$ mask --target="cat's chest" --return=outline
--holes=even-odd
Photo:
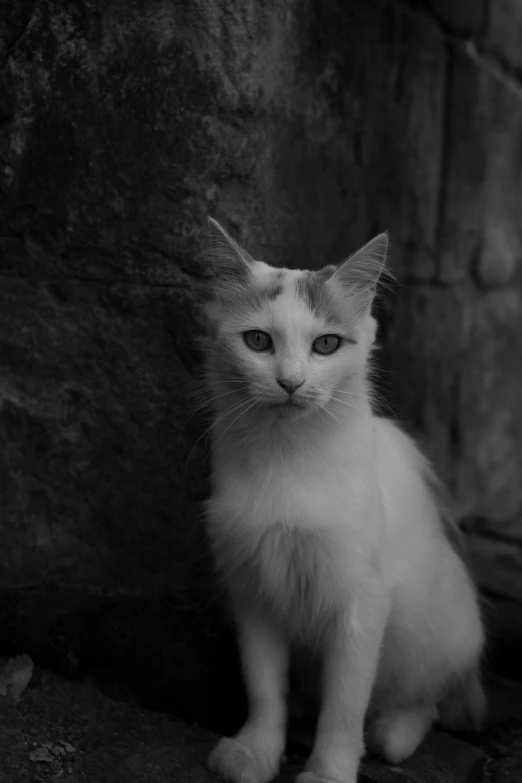
[[[260,530],[276,522],[297,526],[302,530],[314,530],[346,523],[361,507],[361,484],[354,472],[345,470],[341,461],[307,458],[306,451],[302,458],[294,460],[266,459],[262,465],[255,469],[237,462],[216,466],[213,497],[210,506],[223,525]]]
[[[336,588],[339,572],[339,562],[335,555],[336,549],[327,535],[321,531],[310,532],[288,527],[280,523],[275,523],[261,532],[237,537],[233,561],[229,563],[230,571],[237,585],[252,597],[268,605],[288,623],[301,627],[316,623],[314,618],[328,614],[335,597],[339,592]]]
[[[284,622],[297,625],[300,632],[317,618],[327,617],[343,595],[350,591],[352,582],[362,567],[368,525],[361,522],[366,519],[366,489],[359,470],[342,460],[311,458],[305,451],[301,458],[291,460],[265,459],[259,470],[233,459],[226,461],[214,457],[214,492],[207,506],[210,537],[219,570],[236,595],[250,595],[269,605],[284,618]]]

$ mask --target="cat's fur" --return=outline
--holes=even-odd
[[[370,307],[386,256],[387,236],[380,235],[343,264],[314,273],[274,268],[253,259],[212,220],[212,259],[216,272],[206,348],[207,381],[215,414],[212,430],[213,493],[207,509],[210,540],[219,572],[226,586],[237,626],[250,707],[248,720],[236,737],[221,740],[210,756],[209,766],[233,783],[265,783],[277,774],[285,743],[287,678],[290,647],[313,648],[322,658],[321,706],[314,749],[305,771],[299,777],[300,783],[356,782],[366,718],[368,746],[393,764],[411,754],[436,719],[451,726],[479,726],[485,710],[479,668],[484,638],[476,591],[462,559],[446,532],[431,468],[412,440],[394,423],[373,413],[367,365],[376,333]],[[327,333],[343,337],[340,349],[328,356],[311,353],[312,340]],[[272,350],[257,353],[246,345],[243,332],[260,329],[273,338]],[[277,380],[290,387],[303,383],[291,396],[301,407],[290,405],[290,396]]]

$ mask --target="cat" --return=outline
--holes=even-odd
[[[210,546],[236,622],[250,716],[235,738],[222,738],[209,757],[208,766],[231,783],[266,783],[278,774],[284,751],[290,652],[297,647],[316,651],[322,661],[320,709],[313,751],[297,783],[355,783],[365,745],[394,765],[413,753],[435,721],[452,728],[479,728],[486,712],[480,669],[485,636],[476,588],[447,525],[433,470],[412,439],[394,422],[374,413],[369,368],[377,327],[370,311],[379,281],[386,274],[387,234],[380,234],[344,262],[315,272],[275,268],[253,258],[211,218],[211,261],[215,271],[212,297],[207,307],[208,335],[205,340],[206,381],[214,414],[212,429],[212,492],[206,508]]]

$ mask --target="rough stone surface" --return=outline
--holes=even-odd
[[[521,728],[522,712],[522,685],[512,680],[497,680],[494,689],[490,695],[491,709],[494,717],[490,724],[490,729],[486,740],[483,744],[482,749],[491,759],[488,765],[488,775],[486,779],[489,783],[518,783],[522,778],[522,732]],[[520,652],[517,660],[520,662]]]
[[[391,264],[398,277],[425,279],[433,277],[435,270],[444,116],[444,90],[446,75],[446,50],[443,37],[431,18],[427,15],[389,4],[383,14],[379,42],[365,45],[375,57],[367,87],[372,102],[362,106],[364,126],[361,130],[361,142],[363,174],[360,185],[362,192],[367,194],[366,216],[360,225],[380,225],[389,229],[391,240]]]
[[[522,593],[522,546],[507,539],[497,539],[482,535],[468,534],[468,546],[478,570],[481,584],[486,592],[516,601],[520,601],[520,597]],[[520,635],[520,629],[516,626],[513,630]]]
[[[460,0],[456,2],[452,0],[423,0],[425,4],[439,21],[454,34],[465,36],[481,36],[486,28],[490,6],[497,5],[497,0]]]
[[[46,672],[41,672],[39,680],[24,693],[19,708],[10,707],[0,699],[0,783],[43,783],[47,781],[66,780],[71,783],[209,783],[217,779],[206,770],[205,763],[208,753],[216,739],[211,733],[195,726],[190,726],[163,713],[153,713],[105,696],[92,684],[67,682]],[[40,748],[55,748],[60,743],[66,743],[67,752],[55,755],[54,761],[33,761],[29,755]]]
[[[454,48],[450,63],[447,132],[443,186],[444,197],[441,206],[439,277],[444,283],[465,279],[475,267],[482,285],[493,287],[508,284],[522,264],[522,231],[520,227],[520,195],[522,184],[522,91],[517,92],[501,80],[498,71],[460,48]]]
[[[516,0],[492,0],[487,34],[485,40],[486,48],[509,70],[514,71],[518,77],[522,77],[522,17],[520,5]]]
[[[519,404],[522,380],[522,363],[516,358],[522,356],[519,339],[522,327],[522,290],[513,288],[476,297],[470,308],[468,322],[463,325],[469,329],[464,358],[460,370],[460,402],[459,419],[461,436],[459,449],[462,457],[456,466],[457,486],[457,498],[463,514],[478,513],[491,521],[491,530],[501,534],[504,520],[521,520],[522,487],[516,476],[522,475],[522,412]]]
[[[106,696],[89,680],[72,683],[38,667],[17,708],[0,696],[0,783],[41,783],[63,779],[73,783],[206,783],[217,779],[206,770],[206,758],[218,737],[196,725],[189,725],[165,713],[146,710],[136,704],[123,701],[121,692]],[[363,759],[359,783],[515,783],[519,783],[522,754],[522,687],[511,681],[496,681],[489,686],[491,710],[490,729],[486,737],[477,735],[457,738],[441,732],[432,732],[410,759],[394,767],[369,757]],[[295,754],[288,745],[287,759],[274,783],[291,783],[303,769],[309,750]]]
[[[500,761],[495,765],[490,778],[490,783],[518,783],[522,778],[522,759],[519,757],[511,757]]]

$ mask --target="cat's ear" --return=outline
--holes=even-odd
[[[251,267],[254,260],[225,230],[215,219],[208,217],[209,233],[209,246],[206,255],[213,267],[216,285],[230,285],[235,287],[239,285],[244,285],[249,281]]]
[[[331,283],[342,288],[347,295],[355,300],[361,312],[367,310],[371,305],[374,298],[379,280],[384,273],[388,277],[392,276],[386,268],[386,259],[388,247],[388,236],[386,232],[378,235],[361,248],[353,255],[339,265],[330,280]]]

